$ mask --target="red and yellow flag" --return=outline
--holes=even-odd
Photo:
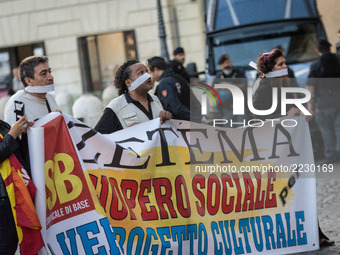
[[[34,206],[33,201],[36,189],[32,181],[25,170],[17,159],[13,153],[9,158],[4,161],[0,166],[0,170],[6,186],[6,188],[11,205],[14,219],[16,224],[17,232],[20,246],[21,254],[25,255],[36,254],[44,245],[40,230],[42,229]],[[0,134],[0,141],[2,140],[2,136]]]

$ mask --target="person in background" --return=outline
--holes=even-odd
[[[242,68],[234,66],[233,67],[232,61],[229,56],[230,55],[224,54],[219,57],[218,62],[220,69],[216,74],[216,78],[221,78],[219,79],[228,78],[246,78],[246,76],[245,72]]]
[[[339,56],[340,54],[340,29],[338,32],[338,42],[336,44],[336,51]]]
[[[256,118],[261,119],[272,119],[281,117],[281,95],[280,91],[282,87],[289,87],[288,70],[285,61],[284,53],[278,49],[273,49],[271,52],[265,53],[260,56],[257,61],[257,67],[261,77],[263,77],[258,88],[255,93],[255,95],[253,98],[253,105],[255,109],[261,110],[265,110],[269,109],[272,105],[272,88],[274,87],[278,88],[278,92],[277,109],[271,115],[261,116],[256,116]],[[335,244],[335,242],[328,239],[319,227],[319,238],[320,246],[330,246]],[[297,108],[287,105],[287,115],[300,115],[300,111]],[[306,121],[312,120],[312,116],[306,116]],[[292,99],[293,95],[288,94],[287,98],[291,97]]]
[[[330,52],[331,43],[324,39],[320,39],[317,50],[320,56],[318,60],[311,65],[306,87],[311,92],[312,100],[309,101],[307,105],[310,112],[315,115],[317,124],[318,124],[324,143],[324,154],[326,158],[322,163],[325,164],[331,164],[340,161],[340,88],[339,84],[340,72],[340,55],[337,55]]]
[[[223,54],[218,58],[218,63],[220,70],[216,72],[216,76],[213,82],[213,87],[216,84],[231,83],[241,89],[246,99],[246,94],[247,83],[246,74],[244,70],[240,67],[233,66],[232,61],[227,54]],[[218,89],[217,91],[222,101],[223,106],[217,108],[217,114],[216,118],[220,118],[228,120],[229,127],[237,127],[238,125],[231,125],[231,121],[234,123],[241,122],[248,119],[248,115],[247,111],[244,115],[233,115],[233,99],[231,94],[228,90],[224,89]],[[229,80],[222,80],[227,79]]]
[[[20,68],[16,67],[12,69],[12,73],[13,77],[12,82],[12,89],[13,93],[15,93],[21,89],[22,89],[23,86],[22,85],[19,79],[19,69]]]
[[[173,60],[170,61],[170,66],[174,72],[180,75],[189,83],[190,83],[190,76],[187,72],[185,66],[184,68],[185,57],[185,53],[183,48],[181,47],[177,47],[173,52]]]
[[[299,87],[293,70],[287,65],[288,74],[288,78],[290,78],[290,87]],[[257,80],[256,81],[253,87],[253,94],[255,94],[255,92],[257,89],[259,84],[259,80]],[[282,45],[279,45],[274,48],[274,49],[278,49],[282,51],[284,55],[284,49]],[[298,94],[295,93],[293,96],[295,97],[293,98],[297,98],[299,97]],[[257,79],[260,77],[260,72],[258,72],[256,76]]]
[[[147,65],[151,75],[153,82],[158,81],[159,83],[156,89],[155,94],[159,99],[163,106],[165,110],[170,111],[174,119],[178,119],[199,122],[200,122],[201,118],[200,111],[200,104],[196,97],[193,94],[186,80],[181,76],[173,71],[168,65],[163,58],[156,56],[147,60]],[[192,106],[192,116],[190,113],[191,104]]]
[[[160,117],[161,124],[172,118],[171,113],[163,110],[163,108],[157,97],[148,93],[153,88],[153,84],[147,68],[145,65],[135,60],[131,60],[126,62],[118,68],[115,77],[114,84],[118,91],[119,96],[111,101],[104,111],[103,115],[96,125],[94,129],[100,133],[105,134],[109,134],[128,127]]]
[[[269,119],[278,118],[286,115],[282,115],[281,114],[281,88],[286,87],[290,87],[290,79],[288,79],[288,70],[284,54],[282,50],[275,48],[270,52],[264,53],[258,58],[257,63],[257,69],[260,74],[261,79],[258,87],[255,92],[253,99],[253,105],[255,109],[260,110],[267,110],[271,108],[272,104],[272,88],[278,88],[278,101],[276,110],[270,115],[262,116],[255,116],[256,118],[261,119]],[[286,114],[287,115],[300,115],[300,111],[296,107],[292,107],[292,105],[287,105]],[[286,98],[292,98],[295,96],[289,93]],[[313,118],[310,116],[306,116],[306,120],[309,121]]]
[[[293,87],[299,87],[298,83],[297,83],[294,71],[288,66],[287,65],[288,73],[288,78],[290,78],[290,86]],[[284,49],[282,45],[279,45],[274,48],[280,49],[285,55]],[[297,95],[293,96],[297,98]]]

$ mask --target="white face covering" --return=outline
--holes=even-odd
[[[225,75],[230,75],[232,72],[232,68],[226,68],[222,70]]]
[[[25,91],[32,93],[46,93],[54,91],[54,84],[48,84],[50,85],[36,86],[29,86],[25,87]]]
[[[284,68],[286,69],[276,70],[278,71],[272,71],[265,74],[264,73],[264,77],[271,78],[284,76],[288,75],[288,68]],[[250,66],[257,70],[257,66],[255,62],[251,61],[249,64],[249,66]]]
[[[278,70],[269,72],[265,74],[264,73],[264,77],[271,78],[284,76],[288,75],[288,69],[286,68],[284,69]]]
[[[131,86],[127,89],[130,91],[134,90],[144,83],[146,81],[151,77],[149,73],[145,73],[139,77],[131,83]]]

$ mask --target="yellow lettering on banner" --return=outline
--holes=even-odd
[[[81,194],[82,188],[82,182],[80,178],[73,174],[71,174],[74,168],[74,162],[71,156],[65,153],[59,153],[54,156],[54,162],[51,160],[46,161],[45,166],[45,181],[47,188],[51,191],[51,196],[46,198],[47,202],[48,209],[51,210],[54,206],[58,196],[60,204],[68,202],[75,199]],[[68,184],[68,188],[72,187],[68,191],[66,183]]]
[[[80,178],[75,175],[71,174],[69,174],[73,171],[74,167],[74,162],[72,158],[72,157],[67,154],[63,153],[58,153],[60,154],[56,154],[54,158],[55,164],[54,174],[57,181],[55,183],[56,189],[58,194],[59,200],[61,204],[68,202],[78,197],[80,194],[82,190],[82,183]],[[68,193],[65,183],[66,181],[70,182],[72,186],[72,190]],[[64,172],[60,171],[59,163],[62,163],[64,166]]]
[[[53,176],[54,168],[54,162],[51,160],[47,160],[49,161],[45,162],[45,184],[48,189],[51,193],[52,194],[48,197],[46,197],[47,205],[48,209],[51,210],[54,206],[56,202],[57,196],[54,184]],[[52,173],[52,179],[51,176],[49,174],[50,170]]]

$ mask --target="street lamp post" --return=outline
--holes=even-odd
[[[161,45],[161,57],[162,57],[166,60],[164,61],[169,61],[169,57],[168,52],[166,40],[166,33],[163,18],[161,4],[160,0],[157,0],[158,21],[159,32],[159,36]]]

